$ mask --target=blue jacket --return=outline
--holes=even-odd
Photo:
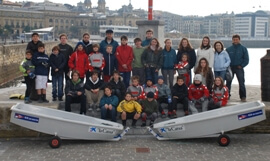
[[[142,47],[149,46],[152,39],[147,39],[147,37],[144,41],[143,40],[141,45],[144,46]]]
[[[100,52],[104,55],[106,51],[106,46],[108,45],[112,45],[113,46],[112,53],[115,54],[116,50],[116,49],[119,45],[118,42],[113,39],[112,40],[110,44],[108,44],[107,39],[106,37],[104,41],[103,39],[100,44]]]
[[[48,55],[45,54],[45,52],[43,53],[38,52],[34,54],[32,58],[32,62],[35,67],[35,74],[37,75],[48,76],[49,72],[49,70],[48,69],[50,64],[49,63],[49,59]]]
[[[104,54],[103,52],[103,56],[105,61],[105,66],[103,70],[104,75],[111,75],[109,76],[113,75],[113,72],[115,69],[116,71],[118,66],[117,61],[115,54],[110,54],[106,52]]]
[[[230,66],[238,66],[240,65],[243,69],[247,64],[248,66],[249,61],[249,57],[247,48],[240,44],[234,45],[233,43],[233,45],[226,49],[226,50],[228,53],[230,57],[231,61]]]
[[[65,56],[61,53],[60,53],[57,55],[56,55],[52,53],[49,58],[51,69],[51,75],[54,76],[59,75],[59,76],[63,75],[64,71],[64,68],[66,63]],[[56,68],[58,68],[58,72],[55,71]]]
[[[177,64],[176,55],[176,51],[173,49],[171,48],[168,52],[165,47],[162,52],[163,62],[162,69],[168,70],[172,70],[174,69],[174,65]]]
[[[195,66],[196,60],[196,54],[194,49],[190,49],[192,50],[181,50],[183,51],[178,50],[177,57],[177,64],[179,61],[183,61],[181,60],[182,56],[183,53],[187,53],[188,55],[189,68],[190,70]]]
[[[231,61],[229,56],[227,52],[224,49],[222,52],[218,54],[219,53],[215,52],[214,57],[214,71],[226,71],[226,69],[229,65],[230,66]]]
[[[118,100],[117,96],[113,95],[112,94],[109,98],[107,95],[105,95],[101,98],[100,103],[100,107],[104,106],[106,104],[110,105],[108,104],[110,104],[114,107],[116,108],[118,104]]]

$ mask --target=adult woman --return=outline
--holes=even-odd
[[[157,84],[158,72],[161,67],[163,63],[162,53],[162,49],[159,42],[156,38],[153,38],[150,43],[150,44],[144,51],[142,55],[141,60],[145,68],[145,75],[147,79],[151,79],[153,80],[153,84]]]
[[[176,63],[177,65],[176,56],[176,52],[175,50],[171,48],[172,42],[170,39],[166,39],[165,42],[165,47],[162,52],[163,61],[162,70],[162,74],[164,78],[164,83],[168,85],[171,89],[173,85],[174,73],[174,67]],[[169,77],[169,85],[167,82],[167,77]]]
[[[224,81],[225,79],[226,71],[227,67],[229,67],[231,61],[229,56],[227,52],[224,49],[223,43],[220,41],[218,41],[214,43],[215,54],[214,55],[214,71],[215,77],[221,76]]]
[[[195,65],[195,69],[198,65],[198,61],[202,58],[206,58],[209,63],[209,67],[211,67],[212,69],[214,62],[214,51],[210,44],[210,38],[208,36],[204,36],[202,42],[200,46],[201,47],[197,49],[197,59],[196,59],[197,61]]]
[[[71,109],[70,104],[73,103],[81,103],[80,114],[86,114],[86,97],[84,94],[84,84],[79,77],[80,76],[78,71],[73,71],[71,75],[71,80],[68,80],[66,84],[65,91],[66,98],[65,103],[65,111],[69,111],[70,113]]]
[[[188,39],[187,38],[183,38],[180,42],[177,55],[177,64],[180,60],[181,62],[182,55],[183,53],[187,53],[188,54],[189,62],[189,68],[190,82],[192,82],[191,76],[192,77],[191,73],[191,69],[194,67],[196,60],[196,56],[195,51],[192,47]]]
[[[215,82],[212,90],[212,94],[211,94],[209,103],[208,107],[209,105],[209,110],[218,108],[224,106],[226,106],[228,99],[229,95],[228,92],[228,88],[224,85],[224,81],[223,81],[222,77],[219,76],[215,78]]]
[[[201,58],[199,61],[198,66],[195,70],[195,74],[201,74],[202,78],[202,84],[203,84],[208,88],[209,92],[211,92],[213,83],[214,81],[213,73],[211,67],[210,69],[209,64],[206,58]]]

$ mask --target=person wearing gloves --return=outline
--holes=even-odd
[[[35,67],[35,74],[36,76],[35,83],[38,96],[38,102],[40,103],[44,102],[46,103],[50,102],[46,99],[46,92],[48,77],[49,70],[48,70],[50,65],[49,64],[49,58],[47,54],[45,54],[45,46],[43,43],[39,43],[38,46],[38,52],[34,54],[33,59],[32,57],[32,62]]]
[[[215,78],[215,80],[211,95],[210,94],[210,99],[208,107],[209,107],[209,110],[216,109],[227,105],[229,95],[228,90],[228,89],[224,84],[224,82],[221,76],[219,76]]]
[[[142,111],[142,116],[141,114],[142,121],[142,125],[140,126],[145,127],[146,125],[147,118],[148,119],[150,119],[150,123],[149,126],[152,126],[157,117],[158,109],[158,104],[156,100],[154,98],[154,93],[152,92],[148,92],[147,94],[147,98],[141,101]]]
[[[190,111],[191,109],[192,114],[198,113],[197,106],[201,106],[203,112],[208,110],[208,102],[209,92],[207,88],[203,83],[202,85],[202,76],[200,74],[196,74],[194,77],[194,79],[193,84],[190,85],[188,90],[189,106]]]

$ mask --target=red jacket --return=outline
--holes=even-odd
[[[132,69],[131,64],[132,66],[133,56],[133,51],[132,47],[131,47],[127,45],[120,45],[122,46],[118,46],[116,50],[116,56],[118,63],[118,68],[119,72],[130,72]],[[123,64],[127,64],[127,69],[124,69],[122,66]]]
[[[89,68],[89,64],[88,57],[84,50],[80,51],[79,52],[78,50],[74,52],[71,56],[68,62],[68,67],[69,65],[70,70],[78,70],[80,75],[80,78],[84,78],[86,72]]]
[[[198,100],[202,97],[204,97],[208,98],[209,96],[209,92],[206,86],[202,84],[198,86],[197,86],[193,84],[192,84],[189,86],[188,93],[189,100],[196,99],[194,100]]]
[[[221,106],[225,106],[227,104],[229,95],[228,90],[229,89],[225,86],[224,85],[221,89],[217,88],[216,89],[212,89],[212,93],[211,96],[216,104],[218,102],[221,101]]]

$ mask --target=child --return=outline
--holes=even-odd
[[[146,95],[150,92],[153,92],[154,94],[154,99],[157,99],[158,97],[158,88],[154,85],[153,84],[152,79],[150,78],[148,78],[146,83],[143,87],[144,92]]]
[[[104,93],[103,88],[104,90],[104,81],[99,78],[98,77],[98,72],[94,70],[92,73],[91,77],[90,77],[86,79],[85,88],[85,94],[87,98],[87,101],[89,105],[89,111],[93,111],[91,110],[96,109],[97,112],[101,111],[100,110],[99,106],[101,98],[103,97]]]
[[[51,54],[49,59],[51,68],[52,82],[52,91],[53,101],[56,101],[57,96],[59,101],[63,101],[62,96],[63,98],[63,81],[64,69],[66,61],[64,56],[62,53],[58,53],[60,52],[60,48],[58,46],[54,46],[52,49],[52,54]],[[58,94],[57,92],[58,89]]]
[[[99,44],[93,44],[92,46],[93,48],[93,52],[89,54],[88,58],[89,60],[89,72],[92,72],[94,70],[98,71],[99,75],[99,77],[103,74],[101,74],[103,71],[104,66],[105,68],[105,61],[102,53],[99,52]]]
[[[65,89],[65,97],[66,95],[65,104],[65,111],[71,111],[71,106],[70,108],[71,103],[80,103],[81,107],[80,110],[80,114],[86,114],[86,97],[84,94],[85,90],[84,89],[84,84],[79,78],[79,72],[75,70],[73,70],[71,75],[71,79],[67,81]]]
[[[113,75],[109,83],[108,84],[112,89],[112,94],[117,96],[119,101],[119,102],[123,100],[124,100],[124,96],[126,91],[126,88],[122,80],[121,81],[120,73],[118,71],[114,71],[113,74]]]
[[[122,121],[122,124],[125,128],[126,124],[126,120],[128,119],[132,119],[132,127],[136,127],[136,123],[140,116],[142,111],[141,105],[137,102],[133,100],[132,99],[132,95],[130,93],[126,93],[125,96],[125,100],[121,101],[118,106],[117,109],[118,112],[120,112]]]
[[[181,62],[180,60],[179,63],[174,67],[177,69],[179,77],[180,76],[184,76],[184,81],[187,87],[188,85],[189,87],[190,79],[189,70],[188,55],[187,53],[183,53],[181,58]]]
[[[150,43],[153,37],[153,30],[152,29],[148,29],[146,32],[146,39],[142,42],[142,46],[145,47],[149,45],[150,45]]]
[[[42,43],[41,42],[38,46],[38,52],[34,54],[32,61],[33,65],[35,65],[35,69],[36,81],[35,79],[36,88],[38,96],[38,102],[40,103],[44,102],[46,103],[50,102],[46,99],[46,92],[48,76],[49,72],[48,67],[49,69],[49,59],[48,55],[45,54],[45,45]]]
[[[140,80],[141,81],[139,81],[142,86],[145,82],[145,74],[144,67],[141,60],[142,53],[144,52],[144,48],[140,45],[142,44],[142,40],[139,38],[135,38],[134,40],[135,46],[133,48],[133,52],[134,58],[132,64],[132,75],[135,76],[135,75],[139,76]]]
[[[76,48],[76,50],[71,56],[68,62],[68,63],[70,70],[71,71],[75,70],[79,71],[81,81],[84,82],[85,74],[88,71],[89,67],[89,63],[87,55],[85,52],[84,46],[82,42],[78,42],[75,48]]]
[[[158,89],[158,97],[157,101],[159,105],[159,111],[161,114],[161,115],[163,118],[167,116],[166,115],[161,105],[163,103],[169,104],[168,105],[168,109],[171,109],[172,103],[171,95],[171,91],[169,87],[169,86],[164,83],[164,78],[163,76],[159,76],[158,79],[158,83],[156,85]]]
[[[172,99],[173,97],[172,104],[172,109],[169,110],[168,115],[169,116],[171,116],[175,118],[177,117],[176,113],[177,109],[177,103],[182,103],[183,105],[184,114],[185,116],[188,115],[188,89],[185,83],[184,82],[184,77],[182,76],[178,76],[177,78],[177,82],[172,88]]]
[[[154,93],[152,92],[148,92],[147,95],[147,99],[141,101],[142,109],[143,109],[142,112],[142,125],[141,125],[142,127],[146,126],[146,122],[147,118],[150,119],[150,123],[149,126],[152,126],[157,117],[158,108],[158,104],[156,100],[154,98]]]
[[[121,35],[121,46],[118,46],[116,50],[116,56],[118,63],[118,69],[120,73],[120,74],[123,78],[123,81],[126,87],[128,87],[130,84],[130,77],[131,71],[132,69],[131,64],[133,60],[133,48],[128,45],[127,44],[128,40],[127,36],[123,35],[122,37]]]
[[[112,94],[112,90],[110,86],[106,86],[104,89],[104,95],[101,99],[100,102],[100,106],[99,104],[101,111],[101,119],[105,119],[107,118],[107,114],[109,113],[111,117],[111,121],[116,122],[116,108],[118,104],[118,100],[117,96],[113,95]]]
[[[199,60],[198,66],[195,70],[195,74],[201,74],[202,78],[202,84],[206,85],[206,86],[210,93],[211,91],[212,93],[212,88],[214,80],[214,78],[212,70],[209,66],[209,64],[206,58],[205,59],[204,57]]]
[[[107,45],[106,48],[106,52],[104,53],[103,54],[105,60],[105,64],[106,64],[103,71],[104,77],[104,82],[109,82],[110,79],[113,74],[114,71],[117,70],[118,66],[117,61],[115,54],[112,53],[113,46],[111,45]]]
[[[228,101],[229,93],[228,94],[228,89],[224,84],[224,82],[221,76],[219,76],[215,78],[215,80],[211,95],[208,107],[209,107],[209,111],[210,110],[222,107],[222,106],[226,106],[226,105]]]
[[[197,111],[196,105],[200,105],[202,107],[202,111],[207,111],[208,103],[209,92],[207,88],[203,83],[202,85],[202,76],[200,74],[196,74],[194,77],[194,83],[189,86],[188,92],[188,96],[190,101],[189,102],[189,109],[191,110],[192,114],[197,113],[198,113],[198,109]]]
[[[138,101],[142,99],[145,99],[145,94],[142,86],[139,85],[139,77],[137,76],[132,76],[132,85],[127,88],[127,92],[131,94],[133,100]]]
[[[31,50],[27,50],[25,54],[25,58],[22,62],[19,68],[21,72],[23,72],[24,77],[26,85],[26,88],[24,102],[27,104],[32,102],[29,97],[32,89],[34,85],[35,76],[34,71],[35,73],[35,67],[32,63],[32,52]]]

